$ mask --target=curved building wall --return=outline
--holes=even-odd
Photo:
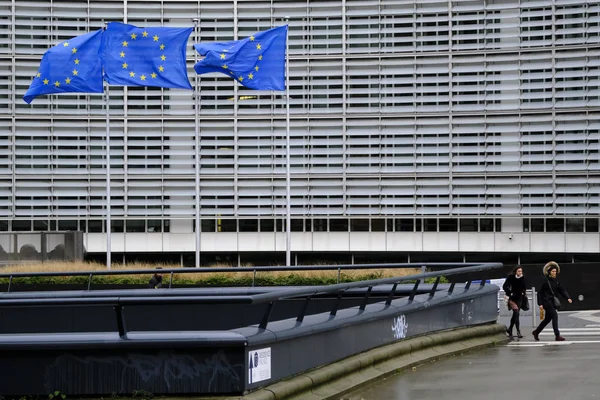
[[[21,100],[45,50],[60,41],[118,20],[140,25],[192,26],[192,18],[199,17],[199,32],[189,37],[188,66],[191,83],[195,83],[193,43],[197,41],[228,41],[282,24],[289,15],[293,251],[405,251],[541,251],[545,248],[599,252],[598,219],[600,212],[600,4],[589,1],[408,1],[404,0],[212,1],[62,1],[0,0],[0,230],[84,230],[88,252],[106,252],[102,220],[105,214],[105,113],[102,95],[65,94],[39,97],[29,106]],[[191,91],[114,87],[110,88],[113,250],[128,252],[158,251],[185,252],[194,251],[195,153],[201,158],[202,251],[285,251],[285,97],[280,93],[250,91],[217,74],[200,76],[200,149],[194,149],[194,103]]]

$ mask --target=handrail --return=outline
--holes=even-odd
[[[335,316],[341,299],[347,290],[357,288],[368,287],[361,308],[361,312],[365,309],[367,301],[373,287],[381,285],[393,284],[389,297],[385,304],[389,306],[399,283],[409,281],[416,281],[408,300],[413,301],[419,285],[425,278],[436,277],[435,289],[441,276],[448,276],[494,269],[503,267],[503,263],[480,263],[463,267],[399,277],[393,277],[322,286],[314,286],[303,288],[282,289],[267,293],[234,296],[230,295],[224,296],[160,296],[160,292],[151,297],[96,297],[74,298],[56,298],[52,297],[40,298],[5,299],[0,298],[0,307],[7,306],[28,306],[51,305],[57,306],[74,305],[106,305],[113,306],[117,320],[117,326],[121,337],[125,337],[127,332],[124,318],[123,307],[128,305],[191,304],[235,303],[240,304],[268,304],[259,324],[259,329],[266,329],[275,303],[277,300],[302,297],[306,299],[323,294],[337,294],[337,300],[329,314]],[[302,321],[304,317],[305,306],[298,315],[297,320]],[[468,291],[471,286],[471,280],[467,280],[463,291]],[[446,295],[451,296],[455,286],[453,282]],[[430,299],[436,295],[433,288],[428,294]],[[485,287],[485,279],[482,279],[479,288]]]

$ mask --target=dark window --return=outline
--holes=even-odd
[[[497,232],[501,232],[502,230],[502,220],[498,218],[496,219],[495,220],[495,231]]]
[[[237,232],[237,220],[233,219],[219,219],[218,222],[219,232]]]
[[[33,230],[36,231],[48,231],[48,221],[44,220],[42,221],[37,220],[33,221]]]
[[[285,222],[287,222],[283,219],[278,219],[274,222],[276,222],[276,232],[284,232],[285,228]]]
[[[598,223],[598,219],[594,219],[596,218],[592,219],[586,219],[586,232],[598,232],[598,228],[599,224]]]
[[[583,232],[584,230],[584,220],[581,218],[567,218],[566,223],[567,232]]]
[[[523,219],[523,232],[529,232],[530,230],[530,220],[528,218],[524,218],[526,219]]]
[[[147,223],[148,223],[147,232],[162,232],[162,220],[148,220]],[[202,225],[202,220],[201,223]]]
[[[328,230],[327,227],[327,220],[325,219],[314,219],[313,222],[313,228],[314,232],[325,232]]]
[[[87,226],[87,220],[79,220],[79,230],[83,232],[86,232]]]
[[[414,232],[414,219],[397,219],[395,220],[396,228],[395,226],[397,232]]]
[[[122,220],[111,220],[111,232],[115,232],[120,233],[124,232],[124,221]],[[61,227],[61,222],[65,222],[63,221],[59,221],[59,230],[65,229]]]
[[[312,225],[312,220],[308,219],[306,219],[305,222],[305,231],[308,232],[312,232],[312,228],[313,224]]]
[[[394,232],[394,221],[396,220],[391,219],[387,219],[386,225],[387,227],[387,231],[390,232]]]
[[[304,220],[300,219],[292,219],[291,222],[291,231],[294,232],[303,232],[304,230],[303,224]]]
[[[494,230],[494,220],[490,218],[482,218],[484,219],[480,219],[480,232],[493,232]]]
[[[369,230],[369,220],[367,219],[352,219],[351,221],[350,230],[354,232],[354,231],[359,232],[368,232]]]
[[[50,231],[56,231],[57,229],[57,221],[55,220],[50,220]]]
[[[76,220],[59,220],[58,223],[58,230],[61,231],[77,231],[78,229],[78,225]],[[123,223],[122,219],[120,222]]]
[[[385,228],[386,226],[385,221],[387,220],[383,219],[372,219],[371,222],[371,231],[374,232],[385,232]]]
[[[422,219],[416,219],[415,222],[415,231],[417,232],[421,232],[422,230]]]
[[[347,219],[331,219],[329,222],[330,231],[333,232],[348,232],[349,228],[349,224]],[[367,222],[368,224],[368,219]]]
[[[8,221],[0,221],[0,231],[8,231],[8,225],[9,225]]]
[[[479,228],[478,227],[478,220],[476,219],[461,219],[460,222],[460,231],[463,232],[477,232]]]
[[[261,219],[260,222],[260,231],[263,232],[274,232],[275,228],[275,224],[274,220],[270,219]]]
[[[31,221],[29,220],[25,221],[19,220],[13,220],[12,223],[12,230],[15,231],[31,231]]]
[[[560,218],[555,218],[553,219],[547,219],[546,222],[546,232],[564,232],[564,219]]]
[[[100,220],[89,220],[88,223],[88,232],[91,233],[101,233],[105,230],[103,228],[104,226],[104,221]]]
[[[544,219],[538,218],[532,218],[530,221],[531,228],[531,232],[544,232]]]
[[[240,219],[239,222],[239,231],[242,232],[258,232],[258,220],[254,219]]]
[[[424,220],[424,231],[427,232],[436,232],[438,231],[437,224],[437,219],[431,219],[429,218]]]
[[[145,232],[146,230],[145,225],[145,221],[143,220],[127,220],[126,223],[126,232]]]
[[[440,219],[439,222],[439,231],[442,232],[456,232],[458,229],[458,221],[454,219]]]

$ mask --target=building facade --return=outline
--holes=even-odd
[[[285,249],[286,100],[282,93],[247,90],[222,74],[195,76],[193,42],[235,40],[289,21],[292,253],[296,263],[301,256],[336,254],[353,262],[391,253],[397,260],[477,260],[509,254],[516,263],[549,252],[568,260],[593,258],[600,253],[600,4],[588,0],[482,0],[468,1],[378,0],[126,1],[0,0],[0,231],[82,230],[88,254],[106,253],[105,225],[105,103],[101,94],[65,94],[39,97],[29,106],[22,99],[45,51],[58,42],[103,26],[107,21],[122,21],[138,25],[193,26],[192,18],[199,18],[199,28],[190,38],[187,52],[190,81],[200,87],[200,147],[195,149],[195,112],[192,91],[110,86],[112,250],[128,259],[150,254],[194,258],[195,156],[201,157],[201,246],[204,263],[221,254],[243,263],[260,254],[282,259]]]

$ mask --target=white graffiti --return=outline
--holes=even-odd
[[[406,318],[403,314],[393,319],[393,321],[392,328],[391,328],[394,334],[394,338],[397,339],[402,339],[406,338],[408,327],[407,320],[406,322]]]

